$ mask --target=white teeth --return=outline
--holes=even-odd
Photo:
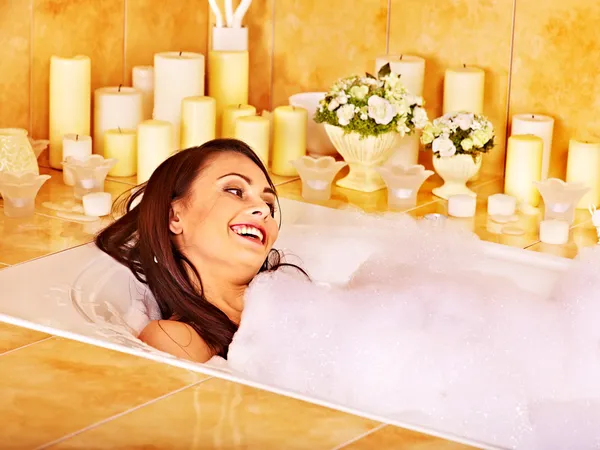
[[[243,235],[251,235],[257,237],[262,243],[264,237],[262,232],[258,229],[254,227],[248,226],[235,226],[231,228],[236,234]]]

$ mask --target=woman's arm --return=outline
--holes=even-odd
[[[208,361],[214,354],[194,329],[190,326],[184,323],[171,320],[156,320],[151,322],[143,329],[138,338],[147,344],[159,350],[180,358],[202,363]]]

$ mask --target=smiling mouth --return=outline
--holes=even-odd
[[[230,227],[233,232],[243,238],[247,239],[252,242],[259,244],[264,245],[265,241],[265,235],[263,231],[253,226],[247,225],[235,225]]]

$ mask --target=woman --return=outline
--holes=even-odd
[[[281,262],[281,254],[272,248],[279,232],[278,200],[275,188],[262,162],[245,143],[231,139],[209,141],[201,146],[180,151],[162,163],[146,183],[129,198],[125,214],[98,235],[96,245],[103,251],[130,269],[138,280],[148,285],[160,308],[163,320],[152,321],[142,331],[139,338],[153,347],[179,357],[203,363],[216,355],[226,357],[229,344],[239,325],[244,303],[244,293],[249,284],[258,273],[291,265]]]

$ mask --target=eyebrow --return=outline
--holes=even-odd
[[[253,185],[252,180],[248,177],[244,175],[234,172],[223,175],[217,179],[220,179],[218,180],[231,176],[235,176],[241,178],[245,181],[250,185]],[[266,187],[263,189],[263,193],[268,193],[273,195],[276,196],[276,194],[274,190],[270,187]]]

